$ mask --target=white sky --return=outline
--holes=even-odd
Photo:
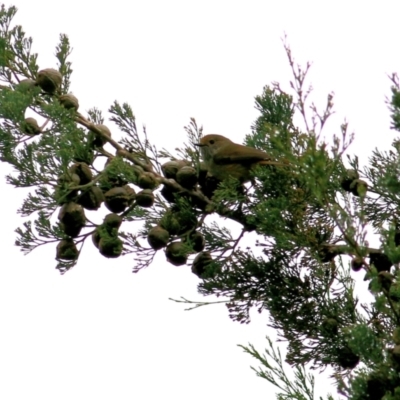
[[[299,63],[313,62],[310,78],[315,91],[314,99],[323,107],[327,93],[334,90],[337,116],[328,127],[326,134],[338,133],[341,121],[346,117],[357,138],[350,151],[365,160],[373,147],[387,148],[395,135],[389,128],[389,114],[383,99],[390,94],[390,83],[385,74],[400,70],[398,35],[400,6],[397,1],[363,2],[335,1],[173,1],[67,1],[19,0],[12,3],[19,8],[16,20],[34,40],[34,50],[39,53],[39,68],[56,67],[54,53],[60,32],[68,35],[74,49],[71,59],[73,63],[72,91],[80,99],[81,112],[95,106],[106,112],[115,99],[132,105],[140,126],[145,123],[150,139],[172,150],[185,139],[184,127],[192,116],[205,127],[205,133],[219,133],[241,142],[257,116],[253,100],[266,84],[277,80],[286,88],[291,75],[280,39],[286,31],[294,55]],[[16,213],[25,192],[5,186],[3,178],[0,240],[3,259],[0,269],[0,398],[7,400],[33,399],[48,400],[119,399],[260,399],[273,398],[274,389],[255,375],[248,366],[258,364],[235,345],[251,342],[261,351],[265,343],[267,315],[254,315],[254,320],[248,327],[231,322],[224,306],[212,306],[188,312],[180,305],[169,301],[168,297],[204,300],[196,292],[197,280],[188,267],[177,268],[165,262],[162,252],[150,268],[137,274],[130,273],[134,262],[128,257],[107,261],[88,244],[77,267],[62,277],[54,268],[55,249],[49,245],[25,257],[14,244],[16,227],[22,225],[22,220]],[[320,380],[321,394],[335,389]],[[10,169],[0,164],[0,173],[3,177]]]

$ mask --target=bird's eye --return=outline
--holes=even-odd
[[[210,140],[209,142],[212,146],[215,142],[214,140]]]

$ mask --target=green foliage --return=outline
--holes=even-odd
[[[271,383],[279,389],[277,396],[277,400],[314,400],[314,388],[315,380],[312,374],[307,373],[303,365],[296,366],[292,372],[293,377],[289,377],[287,372],[284,367],[281,353],[279,349],[274,348],[272,340],[267,337],[268,348],[265,350],[265,354],[261,354],[255,349],[253,345],[249,344],[248,347],[240,345],[243,350],[255,358],[263,366],[258,368],[252,368],[258,376],[266,380]],[[332,396],[328,395],[326,400],[333,400]]]

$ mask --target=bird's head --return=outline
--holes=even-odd
[[[204,160],[206,161],[211,158],[222,149],[233,142],[229,139],[221,135],[215,134],[208,134],[201,138],[199,143],[195,145],[200,147],[200,151],[202,155]]]

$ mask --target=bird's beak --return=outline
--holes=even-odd
[[[199,147],[203,147],[206,145],[199,143],[194,143],[194,145]]]

